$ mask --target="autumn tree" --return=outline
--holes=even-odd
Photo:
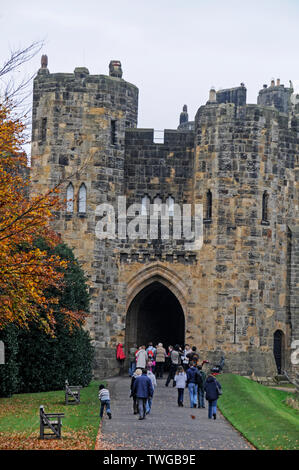
[[[68,264],[57,255],[48,253],[33,244],[38,237],[43,237],[51,247],[60,242],[59,238],[50,228],[50,222],[53,211],[58,209],[60,205],[57,186],[44,194],[29,197],[29,180],[26,154],[22,151],[24,126],[19,119],[13,117],[9,103],[5,105],[0,104],[0,325],[1,329],[12,323],[25,329],[30,322],[34,321],[47,332],[54,333],[55,318],[54,314],[58,299],[57,295],[46,296],[44,292],[52,288],[52,292],[57,292],[63,287],[63,268]],[[65,318],[67,322],[76,323],[81,314],[65,309]]]

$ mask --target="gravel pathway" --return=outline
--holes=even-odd
[[[157,385],[153,399],[152,410],[145,420],[138,421],[138,415],[133,414],[132,400],[129,396],[130,392],[130,377],[115,377],[107,380],[111,395],[111,401],[112,419],[110,420],[104,415],[98,437],[98,448],[105,450],[115,449],[142,450],[245,450],[253,449],[247,442],[223,417],[218,410],[216,420],[208,418],[208,409],[190,409],[188,389],[185,390],[184,407],[177,407],[177,391],[170,382],[169,387],[165,387],[165,379],[157,379]]]

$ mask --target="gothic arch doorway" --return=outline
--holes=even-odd
[[[279,374],[281,374],[284,366],[284,357],[283,353],[284,349],[284,335],[283,331],[279,330],[276,330],[274,334],[273,349],[274,356],[278,373]]]
[[[126,325],[126,339],[125,341],[127,350],[135,344],[140,345],[146,345],[151,341],[155,345],[161,342],[164,347],[177,344],[183,345],[185,341],[185,317],[183,309],[180,302],[175,294],[164,284],[155,279],[153,282],[149,283],[138,292],[131,302],[127,310]]]

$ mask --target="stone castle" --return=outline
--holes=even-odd
[[[119,366],[116,360],[116,345],[123,342],[126,352],[131,345],[163,342],[164,346],[186,343],[197,346],[201,358],[215,364],[225,355],[225,370],[246,375],[268,376],[287,371],[293,375],[299,361],[291,361],[291,354],[299,339],[299,226],[298,219],[299,131],[299,96],[295,94],[291,82],[289,87],[273,81],[259,92],[257,104],[246,104],[246,85],[220,91],[210,90],[208,102],[198,109],[194,121],[189,121],[186,104],[181,113],[177,130],[164,130],[164,142],[154,142],[154,130],[137,128],[138,88],[123,79],[120,61],[111,61],[108,75],[90,75],[87,67],[76,68],[73,73],[49,73],[47,56],[43,56],[41,67],[34,81],[31,168],[32,192],[42,192],[62,181],[62,198],[66,200],[63,210],[57,213],[52,226],[74,250],[86,273],[91,293],[91,314],[87,326],[93,339],[96,351],[94,371],[97,378],[119,373]],[[101,218],[96,208],[103,203],[116,205],[119,196],[126,196],[127,206],[140,202],[143,208],[155,201],[168,203],[170,220],[172,204],[203,204],[203,243],[201,249],[185,250],[181,239],[129,239],[123,233],[114,239],[99,239],[95,234],[96,225]]]

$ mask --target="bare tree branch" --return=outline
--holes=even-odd
[[[0,78],[7,74],[13,71],[16,71],[20,66],[29,61],[41,50],[44,44],[44,41],[33,41],[29,46],[24,49],[18,49],[10,52],[10,56],[8,60],[0,67]]]

